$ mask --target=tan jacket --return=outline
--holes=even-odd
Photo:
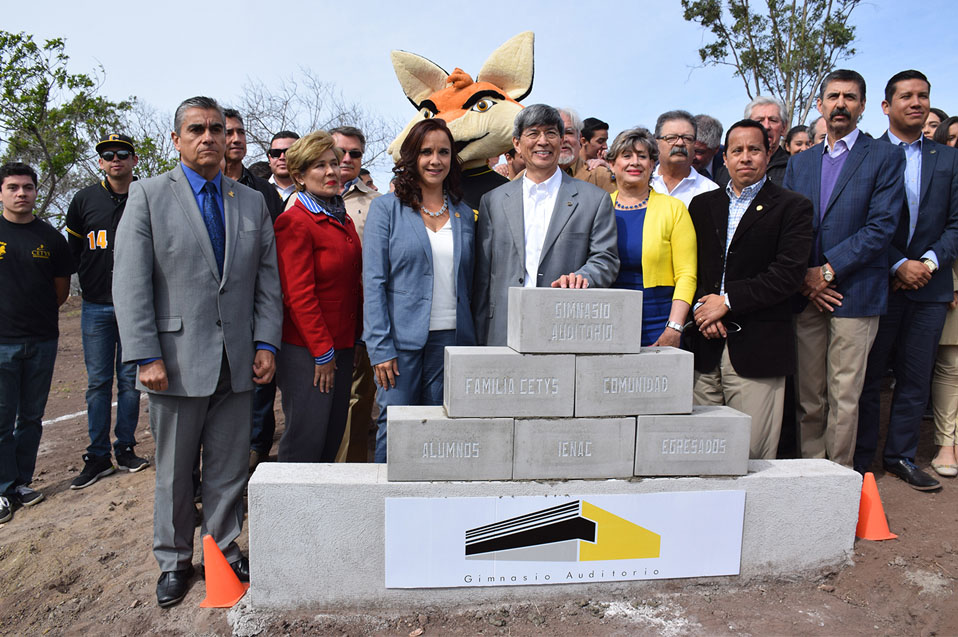
[[[612,172],[604,166],[598,166],[592,170],[588,170],[587,165],[581,158],[577,158],[573,163],[563,169],[571,176],[597,186],[609,193],[615,192],[617,189]]]

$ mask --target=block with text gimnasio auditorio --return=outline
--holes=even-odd
[[[557,419],[515,419],[515,443],[513,477],[517,479],[566,479],[631,477],[633,468],[635,437],[635,418],[563,418]]]
[[[473,417],[569,417],[573,415],[575,387],[575,357],[571,355],[532,355],[520,354],[507,347],[457,347],[445,347],[444,390],[444,406],[450,418]]]
[[[751,424],[751,417],[728,406],[695,406],[691,414],[667,415],[645,415],[637,417],[634,476],[743,475],[747,474]]]
[[[387,445],[388,468],[387,477],[389,481],[469,480],[511,480],[513,471],[513,436],[514,422],[512,418],[471,418],[449,419],[442,406],[390,406],[387,413],[388,430]]]
[[[507,346],[521,353],[637,353],[640,349],[639,337],[642,326],[642,295],[640,291],[617,289],[593,289],[529,288],[512,287],[508,292],[508,321]]]
[[[670,347],[644,347],[639,354],[603,355],[581,355],[576,357],[576,380],[575,413],[576,417],[616,416],[688,413],[692,411],[693,353]]]

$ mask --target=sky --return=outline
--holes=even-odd
[[[101,2],[35,0],[4,12],[2,30],[30,32],[37,40],[63,36],[72,72],[91,72],[97,64],[106,70],[102,92],[114,101],[134,96],[163,113],[171,113],[182,99],[199,94],[210,95],[229,106],[249,80],[271,82],[307,66],[320,78],[336,85],[346,98],[402,125],[415,114],[398,83],[388,55],[398,48],[425,56],[448,71],[458,66],[474,77],[491,52],[511,37],[527,29],[535,33],[535,73],[533,89],[523,104],[542,102],[575,108],[582,117],[594,116],[609,122],[611,135],[633,125],[653,126],[659,113],[676,108],[713,115],[727,126],[742,117],[748,99],[741,80],[726,66],[701,68],[697,51],[711,37],[700,26],[684,21],[679,0],[647,0],[584,2],[527,0],[523,2],[449,0],[431,5],[373,0],[362,2],[298,2],[198,1],[131,2],[108,6]],[[953,3],[946,0],[874,0],[860,4],[851,18],[857,28],[856,55],[838,65],[857,70],[866,78],[868,99],[861,128],[878,135],[888,126],[880,106],[885,82],[893,73],[913,67],[926,73],[932,84],[931,103],[951,114],[958,112],[958,91],[950,49],[954,36]],[[372,171],[381,187],[387,179],[385,167]],[[888,36],[907,22],[910,32]]]

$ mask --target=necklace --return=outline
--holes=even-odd
[[[615,205],[615,208],[619,210],[636,210],[641,209],[647,207],[648,194],[643,200],[636,204],[630,205],[621,204],[617,198]]]
[[[441,208],[436,212],[432,212],[427,209],[421,205],[420,207],[420,211],[425,214],[431,217],[436,218],[441,216],[447,212],[448,208],[448,200],[444,192],[443,199],[443,204]]]

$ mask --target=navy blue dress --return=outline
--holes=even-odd
[[[646,346],[652,345],[664,331],[671,309],[674,291],[674,286],[658,286],[644,289],[641,260],[642,254],[643,227],[647,208],[623,210],[616,207],[615,211],[618,234],[618,248],[620,263],[619,275],[611,287],[643,291],[643,307],[641,345]]]

